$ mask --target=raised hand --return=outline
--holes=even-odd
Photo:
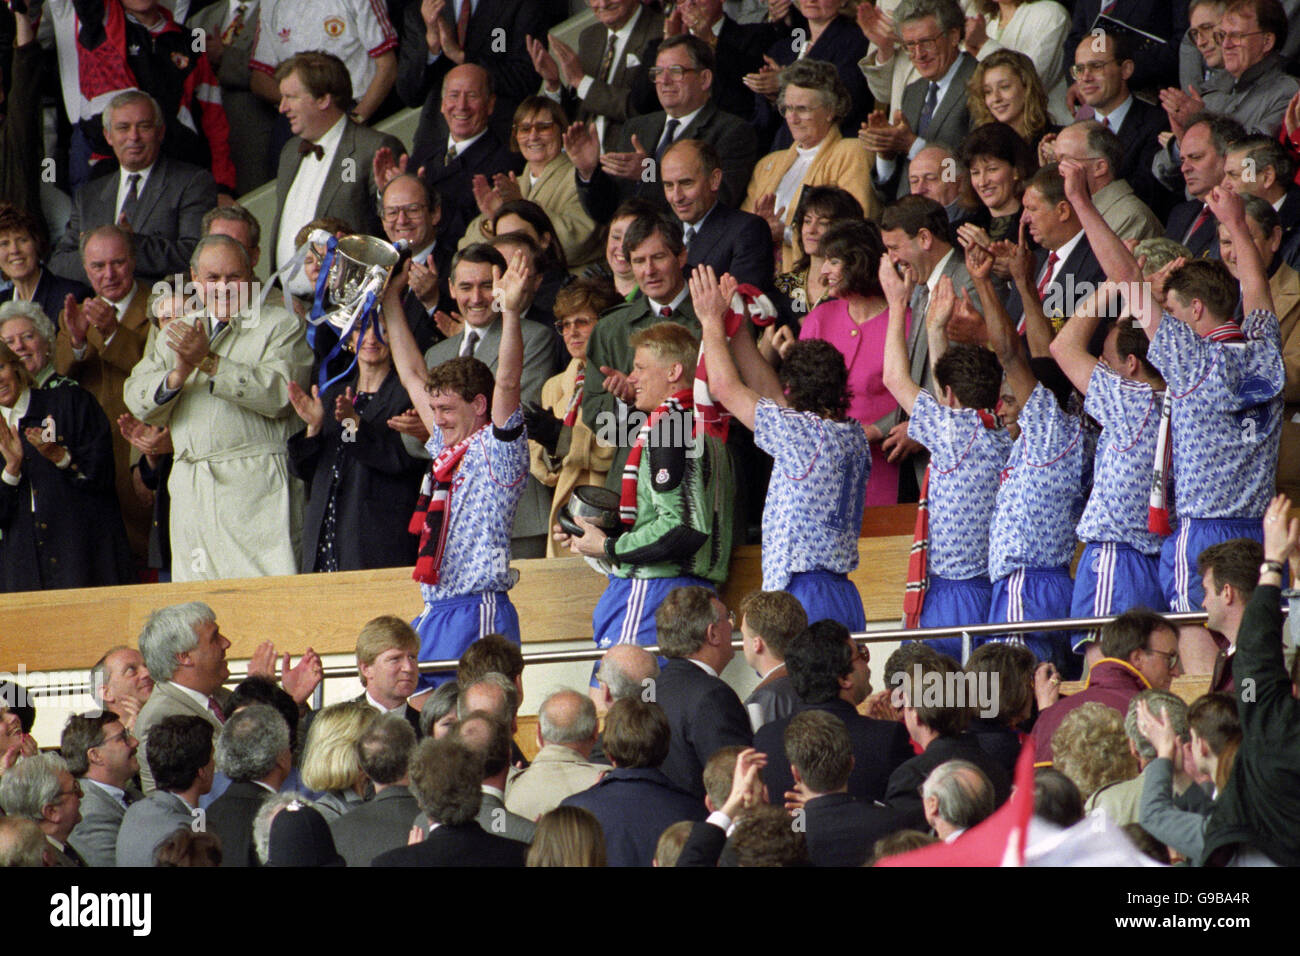
[[[563,149],[583,179],[588,181],[600,161],[600,147],[594,125],[579,122],[572,124],[563,134]]]
[[[1028,221],[1022,214],[1019,231],[1018,243],[1009,249],[1009,270],[1014,281],[1025,286],[1032,284],[1036,265],[1036,260],[1029,246],[1028,237]]]
[[[343,423],[350,421],[354,423],[354,428],[359,425],[360,417],[355,407],[356,392],[349,386],[345,388],[344,392],[336,397],[334,412],[334,418],[336,422]]]
[[[878,271],[878,277],[887,301],[891,308],[906,308],[916,284],[910,270],[905,274],[900,274],[899,270],[888,255],[882,255]]]
[[[375,152],[372,164],[372,173],[378,189],[381,193],[393,178],[407,172],[407,167],[409,156],[405,153],[398,159],[394,158],[392,151],[389,147],[382,147]]]
[[[754,212],[768,223],[774,243],[779,243],[783,241],[785,228],[785,206],[778,210],[775,205],[775,193],[767,193],[757,199]]]
[[[1300,91],[1297,92],[1288,103],[1284,115],[1283,122],[1283,126],[1287,136],[1291,137],[1296,130],[1300,128]]]
[[[323,665],[320,657],[310,646],[296,665],[290,668],[290,653],[284,652],[281,662],[282,688],[300,705],[308,699],[323,679]]]
[[[65,296],[64,305],[64,324],[68,331],[71,343],[75,349],[85,347],[87,334],[90,323],[81,306],[77,303],[74,295],[70,293]]]
[[[632,404],[635,399],[635,389],[627,382],[627,375],[616,369],[602,366],[599,371],[604,375],[603,386],[605,390],[626,404]]]
[[[721,326],[725,316],[729,313],[731,299],[737,285],[736,280],[728,273],[719,280],[712,266],[700,265],[693,270],[688,281],[692,303],[697,317],[706,330],[714,326]]]
[[[439,28],[439,23],[442,11],[445,6],[445,0],[422,0],[420,11],[425,25],[426,44],[430,55],[440,55],[442,51],[441,43],[442,32]]]
[[[779,72],[781,68],[775,61],[765,55],[764,64],[759,71],[746,74],[742,79],[742,83],[753,92],[774,101],[779,91]]]
[[[994,256],[988,249],[974,242],[965,245],[965,262],[968,270],[973,280],[982,281],[990,277],[994,263]]]
[[[733,774],[732,788],[726,801],[720,810],[730,818],[735,819],[746,811],[765,802],[766,790],[758,773],[767,763],[767,755],[752,748],[747,748],[738,753]]]
[[[901,110],[894,113],[892,122],[886,125],[868,123],[867,128],[859,132],[859,138],[869,149],[878,153],[883,158],[893,158],[908,152],[916,138]]]
[[[313,437],[320,433],[323,426],[325,414],[323,404],[319,394],[319,389],[317,385],[312,385],[310,394],[306,393],[296,382],[290,380],[288,384],[288,392],[291,403],[299,417],[307,426],[307,437]]]
[[[408,410],[396,416],[391,417],[386,423],[389,428],[402,434],[408,435],[423,443],[428,441],[430,434],[417,412],[413,409]]]
[[[493,177],[493,190],[502,202],[522,199],[522,191],[514,172],[498,173]]]
[[[1158,718],[1152,711],[1147,700],[1138,701],[1136,713],[1138,730],[1155,748],[1157,757],[1173,760],[1179,750],[1179,741],[1167,709],[1162,711]]]
[[[543,80],[548,90],[553,92],[558,91],[560,84],[559,68],[555,60],[542,42],[530,35],[525,37],[525,43],[535,71]]]
[[[155,459],[160,455],[172,453],[173,449],[169,428],[152,426],[142,422],[129,413],[125,413],[117,418],[118,430],[130,444],[151,459]],[[151,460],[151,465],[155,463]]]
[[[1090,199],[1090,192],[1087,180],[1087,173],[1083,164],[1076,160],[1070,159],[1062,159],[1059,163],[1059,170],[1064,181],[1064,189],[1066,197],[1072,205],[1083,203]]]
[[[952,317],[956,304],[956,297],[952,281],[950,276],[944,275],[937,282],[933,293],[930,297],[926,318],[927,328],[941,331],[945,329]]]
[[[1221,224],[1226,226],[1239,225],[1245,225],[1245,217],[1244,198],[1232,190],[1221,186],[1212,188],[1205,201],[1211,212]]]
[[[34,447],[36,451],[53,464],[57,464],[62,461],[67,453],[66,449],[54,441],[46,441],[42,427],[30,426],[24,429],[24,434],[28,442]],[[54,419],[46,419],[47,424]]]
[[[411,260],[408,279],[409,287],[427,308],[437,303],[439,275],[433,256],[429,256],[424,265]]]
[[[791,326],[770,327],[771,331],[771,344],[781,359],[785,359],[793,346],[798,340],[797,335]]]
[[[576,89],[585,77],[585,72],[577,55],[573,49],[562,41],[552,35],[549,39],[551,52],[557,62],[562,81],[567,86]]]
[[[435,324],[445,338],[451,338],[459,334],[464,328],[464,320],[454,310],[450,315],[438,309],[434,314]]]
[[[884,62],[893,56],[895,48],[894,24],[892,18],[873,3],[864,3],[857,5],[856,20],[863,33],[879,50],[878,62]]]
[[[1056,162],[1055,147],[1055,142],[1057,137],[1057,133],[1049,133],[1040,138],[1037,149],[1039,165],[1047,165]]]
[[[1055,666],[1050,662],[1042,662],[1036,668],[1033,676],[1035,697],[1039,710],[1044,710],[1056,703],[1060,698],[1060,688],[1061,680]]]
[[[986,18],[982,15],[978,14],[972,17],[968,16],[965,21],[964,47],[973,56],[977,56],[988,39]]]
[[[528,293],[528,287],[531,277],[531,272],[525,255],[517,250],[512,256],[504,275],[498,267],[493,266],[493,298],[499,304],[502,310],[516,314],[520,313]]]
[[[1272,501],[1266,512],[1263,524],[1264,536],[1264,554],[1266,559],[1284,562],[1294,558],[1300,549],[1300,519],[1290,517],[1291,501],[1286,495],[1278,495]]]
[[[0,418],[0,453],[3,457],[5,464],[4,470],[12,476],[16,476],[20,473],[23,457],[22,440],[16,430]]]
[[[647,168],[645,162],[649,155],[647,150],[642,145],[634,133],[631,138],[634,151],[628,152],[608,152],[601,155],[600,163],[605,172],[612,176],[632,180],[637,180],[641,178],[643,170]]]
[[[276,651],[272,641],[267,640],[260,643],[256,648],[250,658],[247,671],[248,675],[264,677],[272,681],[276,681]]]

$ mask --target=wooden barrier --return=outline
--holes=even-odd
[[[320,654],[351,654],[357,634],[368,619],[387,613],[413,620],[422,608],[419,590],[406,568],[384,570],[64,590],[0,595],[0,670],[14,670],[21,662],[28,671],[60,670],[87,667],[111,645],[134,644],[147,616],[158,607],[195,600],[204,601],[214,609],[224,635],[231,641],[230,659],[247,659],[258,644],[266,639],[296,654],[311,645]],[[591,613],[606,584],[605,579],[578,558],[513,561],[522,576],[510,595],[520,614],[523,642],[530,644],[591,639]],[[851,576],[861,591],[868,621],[895,621],[900,617],[910,535],[859,539],[860,568]],[[761,560],[758,546],[736,548],[729,578],[721,593],[726,604],[734,608],[747,593],[762,587]]]

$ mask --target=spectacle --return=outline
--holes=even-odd
[[[391,221],[396,219],[400,214],[404,213],[409,218],[414,218],[421,212],[428,208],[426,204],[417,203],[413,203],[402,206],[390,207],[385,207],[382,212],[382,218],[386,221]]]
[[[1102,61],[1093,61],[1082,64],[1076,64],[1071,66],[1070,71],[1071,75],[1077,79],[1089,74],[1100,74],[1104,69],[1108,65],[1116,62],[1115,58]]]
[[[938,34],[932,37],[910,42],[906,42],[901,45],[909,56],[914,56],[919,53],[933,53],[937,48],[938,42],[942,38],[942,34]]]
[[[1230,33],[1222,31],[1216,31],[1213,35],[1214,41],[1220,46],[1224,46],[1230,41],[1233,46],[1241,43],[1248,37],[1259,35],[1263,35],[1269,31],[1236,32]]]
[[[516,134],[525,136],[534,132],[543,133],[548,133],[555,129],[557,125],[554,121],[538,121],[530,123],[527,122],[515,124],[513,128]]]
[[[792,114],[799,118],[807,118],[816,112],[825,108],[823,106],[789,105],[783,104],[778,107],[779,115],[786,116]]]
[[[589,328],[595,324],[595,320],[585,317],[576,317],[571,319],[559,320],[555,322],[556,329],[563,334],[571,329],[576,329],[580,330]]]
[[[1179,653],[1176,651],[1170,652],[1166,652],[1153,649],[1146,649],[1148,653],[1155,654],[1167,658],[1167,666],[1172,669],[1178,666],[1179,658]]]
[[[700,72],[700,68],[690,67],[685,67],[677,65],[666,67],[653,67],[648,70],[648,76],[652,82],[657,82],[662,76],[666,75],[674,81],[679,81],[686,73]]]

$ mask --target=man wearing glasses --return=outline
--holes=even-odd
[[[80,806],[82,791],[63,758],[55,754],[37,754],[20,760],[0,778],[0,807],[7,816],[30,819],[37,823],[53,850],[54,867],[85,867],[87,862],[68,843],[69,835],[81,819]]]
[[[82,795],[81,819],[68,837],[68,841],[90,866],[115,866],[117,836],[128,805],[144,797],[131,782],[139,770],[137,754],[139,742],[125,727],[119,717],[111,711],[103,711],[97,716],[75,715],[69,718],[62,734],[60,750],[68,764],[69,772],[77,776]]]
[[[1279,0],[1238,0],[1228,6],[1213,37],[1222,52],[1225,76],[1200,89],[1166,89],[1161,92],[1161,104],[1167,113],[1174,137],[1154,159],[1153,172],[1166,185],[1176,190],[1182,185],[1177,164],[1181,159],[1182,139],[1190,120],[1199,113],[1210,112],[1231,116],[1250,132],[1272,137],[1277,134],[1289,102],[1300,88],[1300,82],[1283,72],[1285,64],[1280,52],[1288,37],[1288,24],[1286,14]]]
[[[629,119],[612,150],[601,154],[590,128],[575,127],[565,138],[565,148],[577,169],[579,199],[595,221],[608,221],[619,203],[634,196],[665,206],[659,164],[670,145],[691,138],[712,144],[723,158],[719,201],[734,208],[742,202],[757,158],[757,144],[754,128],[737,116],[719,110],[710,100],[714,79],[715,54],[708,43],[690,34],[666,39],[659,47],[654,67],[648,71],[662,109]]]
[[[1039,715],[1033,730],[1037,766],[1050,765],[1052,761],[1052,735],[1068,714],[1088,702],[1099,702],[1125,715],[1130,701],[1137,693],[1147,689],[1169,690],[1173,678],[1180,675],[1178,630],[1160,615],[1144,608],[1136,608],[1125,612],[1103,627],[1101,634],[1102,657],[1090,668],[1085,689],[1061,699]]]
[[[406,241],[410,244],[412,264],[402,302],[407,321],[421,351],[426,351],[444,337],[435,323],[435,313],[449,301],[445,278],[453,249],[437,243],[441,209],[440,197],[419,178],[410,174],[401,174],[391,180],[382,193],[379,210],[384,233],[390,242]]]
[[[900,198],[909,192],[909,162],[930,143],[959,144],[971,127],[967,103],[967,84],[976,68],[976,60],[961,49],[965,17],[956,0],[905,0],[896,15],[903,47],[920,77],[903,90],[902,109],[887,119],[880,110],[870,115],[861,135],[866,146],[877,153],[873,179],[882,195]]]

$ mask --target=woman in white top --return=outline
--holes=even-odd
[[[1073,62],[1073,51],[1069,51],[1069,59],[1064,48],[1070,25],[1070,15],[1057,0],[984,0],[980,15],[968,17],[965,41],[966,50],[981,61],[997,49],[1011,49],[1024,54],[1030,58],[1048,96],[1049,113],[1056,123],[1066,124],[1072,121],[1066,105],[1066,94],[1069,84],[1068,65]]]

